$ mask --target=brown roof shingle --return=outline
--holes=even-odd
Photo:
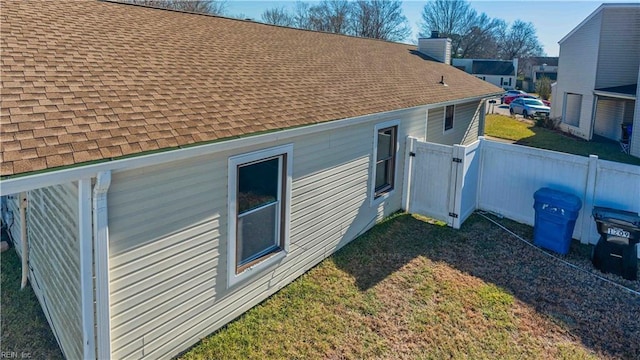
[[[60,1],[26,2],[8,1],[1,4],[0,23],[1,28],[0,129],[2,138],[0,175],[5,176],[208,141],[258,132],[311,124],[492,93],[499,89],[450,66],[426,60],[415,54],[415,46],[272,26],[252,22],[96,1]],[[444,74],[448,88],[437,84]]]

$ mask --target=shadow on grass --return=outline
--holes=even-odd
[[[38,301],[29,284],[25,289],[20,290],[21,269],[20,260],[13,248],[1,254],[1,303],[0,310],[1,327],[0,350],[3,354],[2,358],[28,359],[64,359]],[[3,228],[2,233],[2,240],[7,239]]]
[[[567,330],[595,352],[613,358],[640,359],[640,322],[636,316],[640,307],[640,297],[561,263],[520,241],[477,214],[468,219],[460,230],[430,224],[408,215],[396,215],[393,219],[373,228],[367,236],[361,237],[335,255],[335,262],[338,267],[354,276],[360,290],[367,290],[395,272],[417,257],[425,257],[434,262],[442,262],[458,270],[499,286]],[[565,259],[590,271],[594,271],[588,258],[590,247],[574,242],[570,253]],[[526,239],[532,239],[532,227],[504,220],[499,220]],[[615,281],[640,291],[640,282],[613,277]]]

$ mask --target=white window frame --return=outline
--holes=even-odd
[[[448,105],[444,106],[443,123],[443,134],[453,131],[455,127],[455,119],[456,107],[455,103],[450,105]],[[446,126],[447,112],[447,108],[450,106],[454,107],[453,108],[452,124],[451,128],[447,129]]]
[[[288,144],[230,157],[228,161],[228,231],[227,262],[227,273],[228,287],[235,285],[254,275],[258,274],[277,263],[288,255],[290,240],[289,236],[290,232],[292,177],[293,159],[293,144]],[[280,228],[283,243],[282,250],[274,253],[260,261],[244,269],[240,273],[236,273],[237,267],[237,188],[238,182],[237,175],[238,167],[245,164],[266,159],[286,155],[282,162],[286,161],[285,171],[280,173],[284,187],[281,199],[284,203],[281,215],[281,219],[276,226]]]
[[[393,120],[391,121],[383,122],[375,125],[373,135],[373,149],[370,172],[371,173],[370,186],[371,189],[370,194],[370,205],[373,206],[377,205],[393,194],[394,194],[397,188],[398,180],[398,171],[400,140],[400,120]],[[394,177],[394,183],[392,189],[376,197],[375,183],[376,181],[376,169],[378,141],[378,132],[383,129],[396,126],[396,137],[394,171],[393,169]]]

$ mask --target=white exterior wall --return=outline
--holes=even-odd
[[[598,56],[599,58],[596,76],[595,89],[602,88],[635,84],[638,78],[638,69],[640,65],[640,6],[635,7],[615,8],[604,8],[602,16],[602,23]]]
[[[598,101],[596,113],[596,120],[594,123],[593,133],[610,139],[617,140],[621,139],[621,125],[623,121],[624,113],[624,103],[620,100],[604,98],[600,98]]]
[[[110,269],[112,329],[112,358],[165,358],[175,355],[222,326],[272,294],[375,224],[379,220],[401,208],[405,141],[406,136],[422,137],[425,131],[426,111],[413,109],[394,117],[382,117],[363,124],[279,141],[238,151],[213,154],[178,162],[127,171],[114,172],[108,196],[110,241]],[[281,263],[232,288],[227,288],[227,161],[230,156],[293,142],[293,175],[291,211],[290,252]],[[375,125],[388,120],[401,120],[398,133],[399,142],[395,190],[384,202],[371,206],[370,177]]]
[[[484,119],[484,112],[481,102],[472,102],[468,103],[455,105],[454,120],[454,124],[453,128],[445,132],[444,129],[444,115],[445,107],[438,107],[429,110],[426,134],[421,136],[427,140],[425,141],[447,145],[460,144],[464,145],[472,143],[477,140],[483,127],[482,122]]]
[[[593,93],[596,73],[598,66],[598,56],[602,18],[601,11],[580,27],[577,31],[560,43],[560,51],[558,69],[558,77],[555,97],[552,103],[552,117],[560,117],[564,116],[566,93],[582,94],[582,102],[579,126],[571,126],[564,123],[559,124],[562,130],[586,139],[590,139],[590,130],[594,97]]]
[[[80,249],[78,235],[78,184],[68,183],[27,192],[28,205],[26,211],[29,275],[29,283],[40,303],[44,313],[65,356],[69,359],[79,359],[83,358],[80,270]],[[19,257],[23,256],[21,249],[21,228],[19,202],[19,194],[13,194],[7,201],[7,209],[12,213],[13,221],[10,225],[9,231]]]
[[[438,61],[447,64],[451,64],[451,40],[447,38],[419,38],[418,41],[418,51],[433,58]]]

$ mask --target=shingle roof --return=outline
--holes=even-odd
[[[192,144],[261,132],[494,93],[500,89],[447,65],[429,61],[416,54],[413,46],[374,40],[285,28],[244,21],[98,1],[62,1],[26,2],[11,1],[1,3],[1,109],[0,120],[2,143],[0,151],[1,175],[6,176]],[[448,87],[438,84],[443,75]]]

